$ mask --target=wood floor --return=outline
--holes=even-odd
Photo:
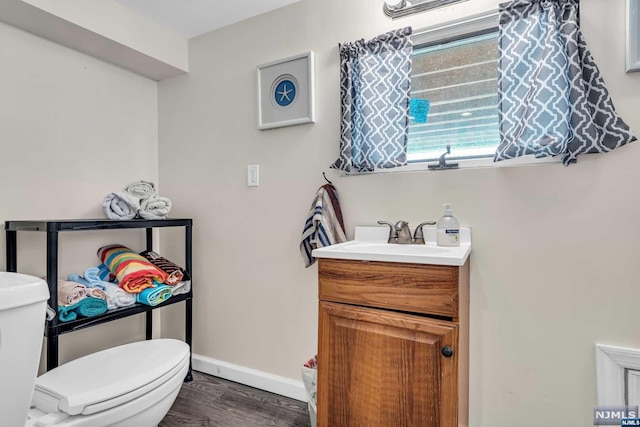
[[[288,427],[310,427],[310,422],[307,403],[298,401],[198,372],[193,371],[193,381],[184,384],[174,404],[158,427],[260,427],[265,426]]]

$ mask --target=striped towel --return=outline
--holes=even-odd
[[[153,282],[163,283],[167,279],[168,275],[163,271],[132,250],[122,245],[115,244],[102,247],[98,250],[97,254],[100,261],[108,267],[110,271],[116,275],[120,287],[126,291],[132,293],[138,293],[153,286]]]
[[[184,280],[189,280],[190,278],[187,272],[179,266],[163,257],[153,251],[144,251],[139,254],[146,258],[150,262],[168,274],[168,277],[164,284],[173,286]]]
[[[344,229],[342,214],[338,200],[336,188],[329,184],[325,184],[318,190],[311,206],[308,218],[305,223],[300,245],[300,251],[305,263],[305,267],[311,266],[316,260],[311,254],[313,249],[324,247],[343,242],[347,240]]]
[[[116,277],[108,268],[108,267],[101,263],[97,267],[98,270],[97,275],[97,279],[102,280],[100,281],[114,282],[116,281]],[[86,275],[89,270],[85,270],[85,275]]]

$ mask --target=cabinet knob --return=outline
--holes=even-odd
[[[452,348],[453,347],[445,346],[447,347],[443,347],[441,351],[443,355],[444,356],[448,358],[453,356],[454,352]]]

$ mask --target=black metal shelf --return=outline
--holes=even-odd
[[[71,321],[59,322],[56,327],[48,327],[45,332],[48,337],[50,334],[59,335],[70,332],[74,332],[86,328],[90,327],[135,315],[151,311],[155,309],[167,306],[192,298],[191,292],[180,295],[173,296],[162,303],[154,306],[150,306],[138,303],[131,306],[110,310],[101,315],[95,316],[88,318],[81,318]]]
[[[95,230],[118,229],[147,228],[186,226],[192,226],[192,219],[175,219],[153,220],[140,219],[124,220],[94,219],[64,219],[62,220],[31,220],[9,221],[5,221],[5,229],[11,231],[39,231],[44,232],[67,231],[80,231]]]
[[[50,291],[49,305],[57,314],[58,242],[59,232],[129,229],[146,229],[146,250],[153,250],[153,228],[166,227],[185,227],[185,269],[191,277],[193,287],[192,260],[192,219],[177,219],[172,218],[161,220],[134,219],[130,220],[88,219],[32,220],[5,221],[6,245],[6,271],[17,272],[17,231],[26,231],[45,232],[47,236],[46,280]],[[99,316],[78,319],[67,322],[59,322],[57,317],[47,322],[45,333],[47,337],[47,371],[58,366],[58,338],[60,334],[71,332],[146,312],[146,339],[152,339],[152,310],[185,301],[185,341],[192,348],[192,287],[188,293],[175,296],[156,306],[138,304],[128,307],[111,310]],[[191,363],[185,381],[192,380]]]

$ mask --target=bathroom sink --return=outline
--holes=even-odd
[[[440,247],[430,244],[419,245],[409,244],[370,243],[366,242],[350,241],[343,246],[342,250],[349,252],[361,252],[383,254],[393,254],[422,256],[441,254],[445,254],[451,251],[451,248]]]
[[[394,262],[428,264],[460,266],[464,265],[471,251],[470,229],[461,228],[461,242],[459,247],[447,247],[437,246],[435,242],[435,230],[425,230],[425,244],[392,244],[386,243],[386,234],[389,228],[375,227],[356,227],[356,235],[354,240],[314,250],[311,255],[317,258],[330,258],[372,261]]]

